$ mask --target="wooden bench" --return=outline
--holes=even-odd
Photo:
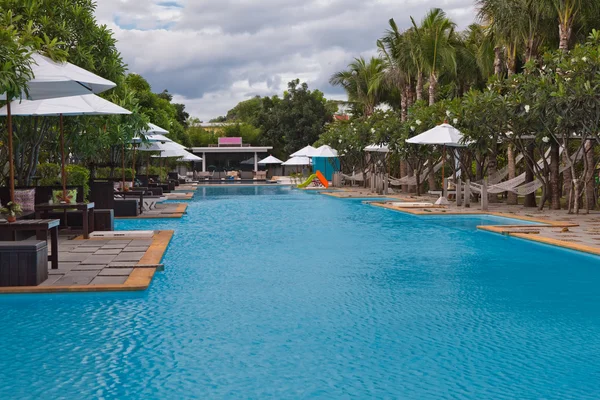
[[[26,231],[35,232],[37,240],[47,242],[50,234],[51,246],[51,253],[48,257],[48,261],[51,261],[52,269],[58,269],[58,230],[60,223],[60,221],[56,219],[34,219],[30,220],[21,220],[11,223],[4,221],[0,222],[0,233],[4,237],[8,236],[9,240],[17,243],[17,232],[22,231]]]

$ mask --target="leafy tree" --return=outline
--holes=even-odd
[[[456,49],[453,43],[456,39],[455,34],[455,24],[448,18],[443,10],[435,8],[431,10],[425,17],[419,27],[412,18],[411,18],[418,41],[417,43],[420,49],[420,56],[426,69],[429,73],[429,105],[433,104],[436,100],[438,85],[438,79],[441,71],[445,69],[452,71],[456,71]]]
[[[225,119],[221,121],[213,121],[216,122],[225,122],[227,121],[242,122],[257,126],[258,122],[258,119],[263,109],[262,99],[258,96],[257,96],[247,100],[243,101],[236,105],[233,109],[229,110]]]
[[[348,95],[349,101],[356,103],[360,107],[362,112],[367,116],[371,115],[381,100],[381,92],[384,75],[384,63],[382,59],[378,58],[372,58],[368,61],[361,57],[356,59],[348,65],[348,70],[337,72],[330,78],[330,83],[335,86],[342,86]]]
[[[235,124],[226,125],[223,130],[223,135],[227,137],[242,137],[243,143],[256,145],[261,134],[261,130],[249,124],[243,123],[237,123]]]
[[[289,154],[307,145],[316,142],[323,131],[324,125],[332,120],[333,111],[331,105],[328,105],[323,93],[317,90],[309,91],[307,83],[301,83],[298,79],[289,82],[288,89],[280,100],[276,97],[263,99],[263,112],[259,118],[258,123],[263,132],[260,142],[272,144],[279,155],[284,152]]]

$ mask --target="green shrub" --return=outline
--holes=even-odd
[[[67,185],[72,186],[82,186],[84,193],[84,200],[87,200],[90,189],[89,184],[90,176],[90,172],[87,168],[77,165],[66,165]]]
[[[95,171],[95,175],[97,179],[106,179],[110,177],[110,168],[108,167],[103,167],[101,168],[97,168]]]
[[[112,178],[110,174],[111,168],[109,167],[96,168],[96,179],[102,179],[115,178],[120,179],[122,176],[122,168],[115,168]],[[133,168],[125,168],[125,178],[131,180],[133,175]]]
[[[163,181],[166,180],[167,174],[167,168],[162,167],[150,166],[149,171],[149,175],[157,175],[159,176],[159,180]]]
[[[60,173],[61,168],[59,164],[47,163],[43,163],[38,165],[37,170],[37,175],[40,177],[38,185],[41,186],[55,186],[61,184]]]

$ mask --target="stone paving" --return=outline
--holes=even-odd
[[[481,213],[502,214],[509,217],[549,221],[553,223],[542,227],[537,223],[535,227],[527,226],[501,229],[502,232],[513,233],[517,236],[539,241],[550,240],[550,243],[585,251],[591,250],[595,253],[600,254],[600,212],[595,210],[585,215],[585,210],[581,210],[579,214],[568,214],[567,210],[553,210],[545,209],[541,211],[536,208],[526,208],[521,205],[507,205],[502,202],[489,204],[487,212],[482,211],[480,203],[471,203],[469,208],[457,207],[454,201],[448,205],[440,208],[430,207],[410,207],[401,211],[424,215],[428,214],[453,215]],[[374,202],[378,202],[378,198],[385,197],[385,201],[390,198],[394,198],[401,202],[417,202],[434,203],[437,198],[429,195],[417,196],[400,193],[395,193],[383,196],[371,193],[367,188],[342,188],[327,194],[342,198],[372,198]],[[520,233],[528,233],[524,236]]]
[[[185,212],[187,208],[188,204],[178,203],[158,203],[154,209],[150,210],[145,210],[143,213],[136,217],[117,217],[117,219],[138,219],[161,218],[181,218]]]
[[[59,268],[54,270],[49,267],[49,277],[41,286],[103,285],[124,284],[135,268],[144,268],[139,263],[146,253],[153,241],[152,239],[117,239],[70,240],[61,237],[59,241]]]

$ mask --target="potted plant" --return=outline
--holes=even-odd
[[[20,205],[11,201],[7,203],[5,207],[1,208],[0,209],[0,213],[4,215],[7,221],[10,223],[16,222],[16,217],[22,213],[22,209]]]

